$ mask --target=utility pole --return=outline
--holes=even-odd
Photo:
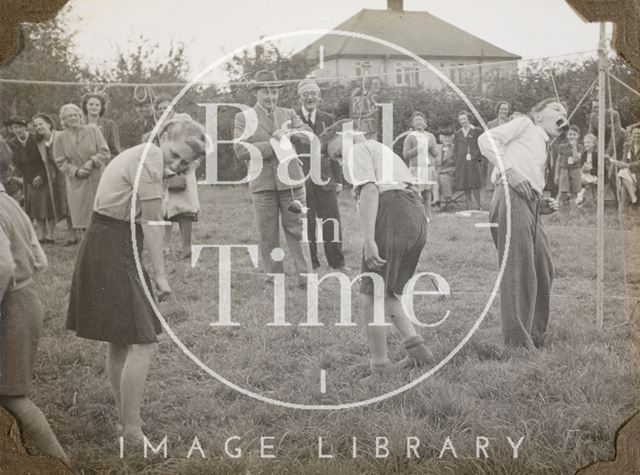
[[[605,161],[605,113],[606,104],[605,99],[606,77],[608,65],[607,62],[607,48],[605,42],[605,22],[600,22],[600,33],[598,53],[599,57],[598,96],[598,159],[597,206],[597,293],[596,297],[597,301],[597,325],[599,329],[603,329],[604,258],[604,177],[605,171],[604,167]]]

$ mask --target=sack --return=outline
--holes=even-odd
[[[180,191],[184,191],[187,187],[186,176],[184,175],[175,175],[171,177],[167,180],[168,190],[174,192]]]

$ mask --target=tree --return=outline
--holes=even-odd
[[[166,55],[162,57],[156,54],[158,46],[142,35],[130,40],[129,44],[136,45],[130,53],[119,51],[113,65],[109,62],[98,67],[92,75],[93,81],[113,83],[114,85],[103,90],[109,99],[108,112],[109,117],[116,121],[120,128],[121,141],[124,146],[132,146],[139,143],[143,134],[151,130],[144,130],[144,126],[134,107],[138,103],[153,103],[154,99],[161,94],[165,94],[172,98],[182,89],[182,85],[145,87],[118,86],[118,84],[129,83],[141,84],[164,83],[186,84],[189,68],[185,44],[172,42]],[[178,112],[186,112],[196,118],[199,113],[195,91],[190,89],[174,108]]]
[[[58,19],[48,22],[23,26],[25,42],[23,50],[9,64],[0,67],[0,78],[64,81],[77,81],[83,77],[83,71],[79,61],[73,50],[74,32]],[[2,84],[0,91],[0,110],[7,115],[21,114],[30,117],[37,112],[45,112],[55,115],[63,104],[77,100],[77,88],[45,85],[17,84]]]

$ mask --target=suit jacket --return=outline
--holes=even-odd
[[[242,140],[256,147],[261,154],[263,159],[260,174],[249,182],[249,187],[252,192],[289,190],[289,186],[277,178],[277,171],[279,162],[270,143],[270,139],[273,133],[280,128],[286,121],[290,121],[289,129],[299,129],[311,132],[310,128],[303,122],[293,109],[275,107],[273,120],[263,108],[256,104],[251,110],[257,117],[257,128],[249,138]],[[235,116],[234,127],[234,138],[239,139],[245,132],[246,120],[244,112],[240,112]],[[304,175],[299,160],[291,160],[288,164],[288,174],[291,180],[301,180]],[[234,144],[234,150],[237,157],[248,162],[250,158],[250,151],[241,143]],[[290,137],[294,145],[301,142],[301,135]],[[292,187],[294,188],[302,187],[302,183]]]
[[[335,191],[336,185],[342,182],[342,167],[338,162],[329,158],[326,154],[325,150],[322,150],[321,155],[320,169],[322,181],[329,181],[324,185],[320,185],[316,183],[316,185],[327,191]],[[300,108],[295,111],[299,116],[312,130],[318,138],[325,130],[335,122],[333,115],[320,110],[316,110],[315,123],[306,120],[302,110]],[[309,173],[310,167],[310,145],[302,142],[297,148],[302,164],[303,171],[305,175]],[[311,177],[307,180],[311,182]]]

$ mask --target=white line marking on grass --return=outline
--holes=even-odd
[[[148,221],[147,224],[151,226],[171,226],[173,223],[170,221]]]
[[[326,370],[322,369],[320,371],[320,392],[323,394],[327,393],[326,392]]]
[[[496,228],[498,227],[498,223],[494,223],[488,222],[490,223],[479,222],[481,223],[475,223],[475,227],[480,228]]]

